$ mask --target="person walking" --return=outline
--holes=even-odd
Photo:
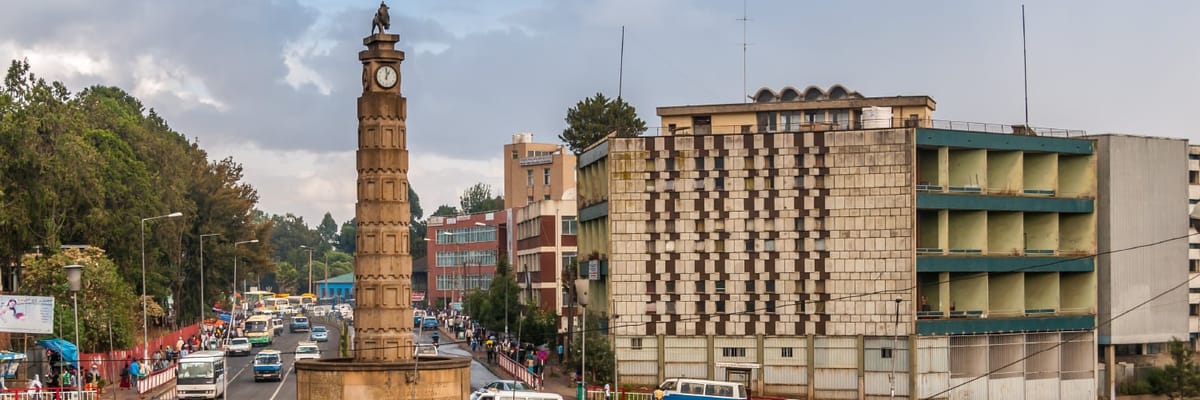
[[[136,389],[138,380],[140,376],[141,370],[138,360],[134,359],[130,362],[128,372],[130,376],[130,381],[131,387]]]
[[[556,350],[558,362],[560,364],[564,363],[563,362],[564,352],[564,346],[561,342],[557,345]]]
[[[130,372],[131,368],[130,361],[127,361],[121,371],[120,376],[120,380],[119,389],[128,389],[131,387]]]

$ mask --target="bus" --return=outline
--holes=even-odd
[[[275,294],[272,292],[256,290],[254,290],[243,293],[243,301],[249,304],[251,310],[264,306],[263,301],[266,299],[274,298]]]
[[[176,381],[175,388],[176,398],[183,399],[193,398],[202,399],[214,399],[222,397],[226,391],[227,379],[225,372],[226,362],[224,352],[211,350],[196,352],[183,357],[179,361],[176,371]]]
[[[301,303],[306,309],[316,305],[317,301],[317,296],[312,293],[305,293],[301,294]]]
[[[274,328],[272,325],[271,317],[267,315],[254,315],[246,320],[243,326],[244,335],[250,342],[254,346],[265,346],[273,343],[273,338]]]
[[[288,300],[285,298],[265,298],[263,301],[262,309],[269,312],[280,311],[288,307]]]

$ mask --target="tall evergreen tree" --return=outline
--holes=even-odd
[[[638,117],[636,110],[622,99],[610,99],[598,92],[595,96],[584,99],[568,110],[565,120],[567,126],[559,137],[574,153],[579,154],[585,149],[611,133],[624,137],[639,136],[647,130],[645,122]]]

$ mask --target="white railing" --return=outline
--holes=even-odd
[[[506,355],[498,354],[499,362],[499,366],[505,371],[512,375],[517,379],[535,388],[540,390],[542,386],[542,378],[539,376],[529,372],[525,366],[521,365],[514,361]]]
[[[137,393],[142,394],[147,393],[163,385],[174,381],[176,377],[176,366],[170,366],[170,367],[156,371],[145,377],[139,378],[137,382]]]
[[[0,400],[97,400],[97,393],[93,390],[84,390],[80,398],[78,391],[68,390],[60,390],[57,388],[43,389],[39,390],[23,390],[11,389],[0,393]]]
[[[611,399],[616,400],[655,400],[653,393],[639,392],[622,392],[618,393],[613,390]],[[586,400],[607,400],[604,390],[589,389],[586,393]]]

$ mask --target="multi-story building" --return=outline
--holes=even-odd
[[[1179,216],[1189,210],[1184,199],[1188,190],[1183,166],[1187,163],[1187,140],[1107,134],[1088,137],[1096,142],[1098,191],[1097,202],[1098,291],[1098,344],[1102,347],[1101,358],[1106,366],[1105,382],[1116,382],[1115,361],[1164,364],[1170,362],[1166,344],[1172,340],[1186,341],[1188,336],[1188,289],[1180,285],[1189,278],[1184,266],[1188,254],[1186,236],[1188,220]],[[1106,385],[1108,394],[1115,394],[1115,385]]]
[[[487,290],[495,274],[496,260],[507,256],[507,242],[505,225],[508,218],[507,212],[501,211],[451,217],[433,216],[427,220],[427,298],[430,305],[441,306],[450,305],[456,307],[473,290]]]
[[[520,298],[524,304],[537,304],[539,308],[559,316],[559,327],[564,333],[567,325],[565,318],[569,315],[569,301],[564,299],[563,286],[564,269],[576,265],[577,254],[576,239],[577,228],[576,203],[572,200],[543,200],[514,210],[515,260],[514,271],[519,286],[523,289]]]
[[[1200,237],[1195,229],[1189,228],[1189,248],[1188,252],[1189,264],[1189,315],[1189,337],[1194,349],[1200,350],[1200,279],[1196,279],[1200,272]],[[1188,184],[1189,216],[1194,211],[1196,204],[1200,202],[1200,145],[1188,145]]]
[[[621,384],[654,384],[666,377],[686,376],[747,382],[753,393],[797,398],[884,398],[891,393],[912,398],[1010,398],[1012,393],[1055,393],[1058,398],[1095,398],[1096,230],[1096,157],[1092,140],[1035,135],[1067,133],[1001,125],[955,123],[931,120],[936,103],[927,96],[865,97],[835,85],[831,90],[760,90],[754,103],[659,107],[663,130],[659,136],[605,139],[579,155],[580,264],[597,265],[600,280],[592,282],[589,310],[609,320]]]
[[[574,198],[575,180],[576,156],[559,144],[532,143],[532,133],[520,133],[513,135],[512,143],[504,146],[504,164],[505,172],[504,197],[506,209],[516,209],[543,200],[564,200],[564,195]]]

